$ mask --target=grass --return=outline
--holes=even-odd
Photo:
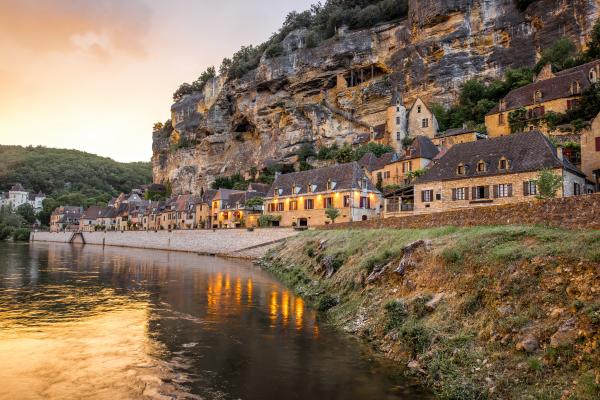
[[[548,346],[549,338],[558,328],[560,320],[549,318],[550,311],[556,308],[565,308],[596,328],[600,323],[600,302],[577,294],[590,295],[590,285],[597,283],[597,264],[600,260],[600,231],[578,231],[538,226],[488,226],[467,228],[340,230],[302,232],[277,248],[262,261],[265,268],[271,271],[323,314],[331,324],[372,341],[375,346],[382,346],[390,357],[417,359],[427,374],[423,379],[441,399],[471,399],[550,398],[577,383],[574,393],[586,400],[597,388],[587,372],[597,367],[598,349],[589,354],[581,351],[590,343],[583,340],[571,349],[553,349]],[[390,267],[382,279],[366,286],[365,279],[375,266],[399,262],[405,246],[419,239],[432,240],[432,250],[418,250],[413,257],[416,264],[399,277]],[[516,340],[524,329],[534,330],[542,346],[533,355],[515,351]],[[324,260],[332,260],[335,272],[329,279],[317,270]],[[444,300],[432,311],[425,306],[435,293],[444,292]],[[565,289],[579,283],[588,284],[571,297]],[[490,392],[489,376],[493,381],[494,390]],[[521,370],[515,367],[519,364],[526,365]]]

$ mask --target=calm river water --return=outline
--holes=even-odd
[[[315,312],[266,273],[247,262],[202,257],[192,254],[92,246],[78,247],[67,244],[0,244],[0,399],[131,399],[143,398],[176,399],[418,399],[426,397],[415,387],[407,384],[393,365],[372,358],[362,345],[321,325]]]

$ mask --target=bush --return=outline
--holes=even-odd
[[[384,305],[387,319],[386,330],[389,331],[399,328],[403,324],[405,320],[408,316],[408,311],[404,303],[400,300],[392,300]]]
[[[13,228],[4,224],[0,223],[0,241],[2,241],[6,240],[11,237],[11,236],[13,232]]]
[[[317,304],[317,310],[323,312],[328,310],[331,308],[335,307],[338,303],[338,302],[335,298],[327,294],[322,296],[319,300]]]
[[[399,336],[406,345],[411,353],[413,357],[424,352],[431,343],[431,335],[428,329],[419,321],[413,319],[409,319],[400,326],[399,331]]]
[[[26,228],[18,228],[20,229],[16,229],[13,233],[13,240],[16,241],[24,241],[28,242],[29,240],[30,234],[30,230]]]
[[[280,43],[275,43],[271,45],[266,49],[265,54],[266,58],[274,58],[280,56],[284,54],[284,49],[282,44]]]
[[[562,186],[563,181],[561,176],[554,174],[551,170],[545,169],[540,172],[538,178],[537,182],[538,192],[538,197],[543,199],[556,197],[557,192]]]

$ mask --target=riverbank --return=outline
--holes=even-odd
[[[206,255],[247,259],[256,259],[264,254],[275,244],[298,233],[292,229],[276,228],[250,230],[242,229],[197,230],[156,231],[96,232],[85,232],[76,235],[72,232],[31,232],[30,241],[41,242],[75,243],[108,246],[129,247],[133,248],[191,252]]]
[[[278,246],[259,262],[324,313],[334,326],[365,339],[388,357],[408,366],[409,373],[417,376],[442,399],[596,399],[600,392],[600,230],[571,230],[533,226],[504,226],[496,227],[314,231],[305,232]]]

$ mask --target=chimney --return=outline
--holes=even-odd
[[[556,149],[557,149],[557,156],[561,162],[564,161],[563,148],[563,147],[559,145]]]

